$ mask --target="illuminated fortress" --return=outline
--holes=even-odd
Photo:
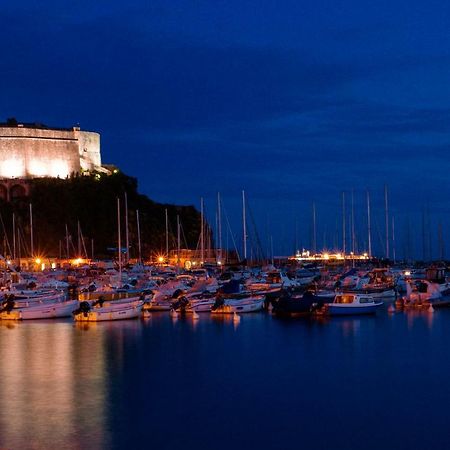
[[[27,180],[39,177],[55,177],[65,178],[75,173],[83,173],[96,171],[107,172],[101,165],[100,144],[100,134],[93,132],[81,131],[79,127],[65,128],[48,127],[41,124],[34,124],[19,123],[14,119],[10,119],[5,123],[0,123],[0,197],[6,200],[27,194]]]

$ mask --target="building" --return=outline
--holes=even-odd
[[[79,127],[65,128],[56,128],[34,123],[19,123],[13,118],[4,123],[0,123],[0,198],[7,200],[27,194],[28,185],[27,180],[40,177],[55,177],[64,178],[76,173],[90,173],[95,171],[110,172],[102,167],[100,149],[100,134],[95,132],[81,131]]]

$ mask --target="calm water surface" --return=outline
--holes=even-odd
[[[54,322],[0,323],[0,448],[15,449],[71,448],[78,449],[116,448],[191,449],[401,449],[450,449],[450,311],[415,312],[357,318],[339,318],[326,321],[282,320],[263,314],[244,316],[237,326],[228,318],[213,318],[203,314],[197,323],[187,317],[174,321],[164,312],[144,321],[128,321],[77,326],[68,320]]]

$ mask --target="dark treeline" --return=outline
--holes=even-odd
[[[20,256],[29,256],[30,245],[30,223],[29,204],[33,205],[34,255],[59,256],[66,257],[66,223],[70,234],[70,257],[77,256],[78,242],[78,222],[79,222],[88,256],[91,257],[91,247],[93,238],[95,257],[113,257],[114,252],[107,248],[117,248],[117,198],[120,198],[122,222],[122,246],[125,247],[125,193],[127,194],[129,227],[130,257],[137,257],[138,240],[136,210],[139,210],[142,248],[143,257],[148,258],[154,253],[164,251],[166,246],[165,223],[165,209],[168,209],[169,227],[169,247],[175,249],[177,232],[176,221],[179,214],[183,232],[181,248],[196,248],[200,231],[200,213],[192,206],[179,206],[156,203],[137,191],[137,180],[119,172],[112,175],[74,176],[68,179],[41,178],[32,180],[30,197],[16,199],[9,203],[0,201],[2,246],[0,252],[8,255],[12,255],[12,218],[14,212],[16,224],[16,253],[18,253],[18,241],[20,241]]]

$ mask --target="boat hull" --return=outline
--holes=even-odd
[[[379,302],[381,303],[376,303],[368,305],[363,305],[359,306],[340,304],[328,304],[327,311],[328,314],[333,316],[346,315],[360,315],[375,314],[379,308],[383,306],[383,303]]]
[[[31,306],[27,308],[20,308],[9,311],[0,312],[0,320],[25,320],[48,319],[70,317],[72,313],[78,306],[78,301],[74,300],[75,301],[70,301],[58,303],[53,303],[46,305]]]
[[[91,322],[112,321],[119,320],[134,319],[140,317],[142,313],[143,302],[135,302],[132,304],[128,305],[121,308],[99,308],[86,312],[80,312],[74,316],[74,320],[78,322]]]
[[[215,309],[211,309],[211,314],[221,314],[248,313],[260,311],[263,309],[264,303],[264,298],[254,300],[234,300],[226,301],[225,304]]]

